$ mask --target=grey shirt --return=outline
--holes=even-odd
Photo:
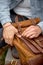
[[[23,2],[19,4],[16,8],[14,8],[15,13],[16,13],[20,15],[27,16],[25,17],[31,18],[32,14],[31,11],[30,0],[24,0]]]

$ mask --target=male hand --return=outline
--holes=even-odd
[[[41,33],[42,32],[40,27],[36,25],[36,26],[33,25],[29,27],[22,33],[22,37],[23,36],[30,38],[33,38],[38,37]]]
[[[12,47],[12,42],[14,37],[14,33],[15,34],[18,32],[16,28],[14,26],[13,27],[11,23],[6,23],[3,27],[3,37],[6,43],[11,45]]]

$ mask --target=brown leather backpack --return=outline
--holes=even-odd
[[[16,48],[19,54],[19,59],[20,57],[21,63],[23,65],[43,65],[43,37],[42,33],[39,37],[32,39],[31,39],[24,37],[18,37],[18,35],[16,33],[14,40],[13,39],[13,44]],[[16,17],[15,21],[16,19],[16,23],[11,24],[16,27],[18,30],[18,34],[22,35],[20,34],[29,26],[33,24],[34,25],[35,23],[35,25],[41,20],[38,18],[32,19],[19,22],[18,23],[18,18]]]

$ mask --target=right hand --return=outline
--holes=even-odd
[[[11,45],[12,47],[12,44],[14,36],[18,31],[11,23],[6,23],[3,27],[3,37],[6,43]]]

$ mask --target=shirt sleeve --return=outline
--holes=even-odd
[[[0,20],[2,25],[3,25],[8,22],[12,22],[10,17],[10,13],[9,10],[10,12],[9,4],[9,0],[0,0]]]
[[[42,21],[39,23],[38,24],[40,27],[42,31],[42,35],[43,33],[43,21]]]

